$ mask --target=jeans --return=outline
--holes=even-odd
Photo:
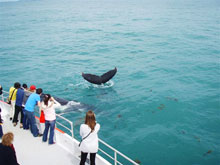
[[[3,134],[2,125],[0,125],[0,138],[2,138]]]
[[[43,141],[46,142],[47,141],[48,131],[50,127],[49,143],[49,144],[53,144],[54,143],[53,139],[54,135],[54,132],[56,120],[50,121],[46,120],[45,123],[45,129],[43,135]]]
[[[20,111],[21,114],[21,118],[20,122],[22,125],[23,121],[23,115],[22,106],[15,105],[15,111],[13,121],[13,123],[17,123],[18,121],[18,117]]]
[[[85,165],[86,160],[87,156],[88,153],[81,152],[81,158],[80,165]],[[95,165],[95,161],[96,153],[90,153],[90,165]]]
[[[23,109],[23,115],[24,113],[23,118],[23,129],[29,129],[30,122],[27,118],[26,110]]]
[[[32,112],[25,110],[25,114],[27,115],[27,118],[30,122],[31,129],[31,133],[32,133],[34,137],[37,137],[39,133],[39,131],[37,127],[35,117],[34,112]]]

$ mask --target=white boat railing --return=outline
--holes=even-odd
[[[113,151],[114,153],[114,157],[109,154],[102,149],[100,147],[99,150],[101,152],[108,157],[114,161],[114,165],[123,165],[122,163],[118,161],[118,156],[119,154],[122,158],[126,159],[126,160],[134,165],[140,165],[134,161],[123,154],[99,138],[99,142],[104,145],[109,149]],[[74,138],[74,133],[73,122],[72,122],[64,117],[58,114],[56,114],[57,117],[63,120],[69,124],[70,126],[70,128],[69,128],[63,124],[57,121],[56,122],[57,124],[66,129],[70,132],[72,138]],[[5,101],[6,102],[9,95],[9,92],[3,91],[2,95],[1,98],[2,96],[2,101]],[[6,95],[6,96],[4,95],[5,93]]]

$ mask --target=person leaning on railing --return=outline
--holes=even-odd
[[[55,127],[56,119],[55,107],[61,106],[60,105],[53,97],[52,98],[50,94],[46,94],[45,93],[44,98],[45,96],[44,101],[41,102],[41,109],[43,110],[45,117],[45,129],[43,133],[43,136],[42,141],[45,142],[47,141],[48,133],[48,132],[50,128],[49,143],[50,144],[55,144],[54,139],[54,131]]]
[[[29,97],[25,105],[25,107],[24,112],[27,117],[27,118],[30,122],[31,128],[31,133],[32,133],[34,137],[39,137],[43,135],[39,133],[39,129],[37,127],[35,118],[34,109],[36,104],[39,108],[41,106],[40,101],[40,96],[43,91],[41,88],[38,88],[36,91],[36,93],[32,93]]]
[[[85,165],[86,159],[89,152],[90,154],[90,165],[95,165],[95,160],[96,154],[98,151],[98,132],[100,128],[100,123],[99,125],[96,121],[94,112],[90,110],[86,114],[85,120],[85,124],[81,124],[80,129],[80,134],[82,138],[81,143],[80,141],[79,147],[81,151],[81,158],[80,165]]]

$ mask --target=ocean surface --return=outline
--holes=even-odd
[[[43,88],[44,92],[71,101],[73,107],[65,107],[56,111],[74,122],[75,134],[79,139],[79,128],[87,110],[93,109],[96,114],[97,122],[101,123],[100,138],[132,159],[144,165],[220,165],[220,0],[102,0],[27,0],[15,1],[0,0],[0,83],[6,91],[17,81]],[[85,81],[81,76],[81,72],[101,75],[117,66],[118,71],[114,78],[104,86],[93,85]],[[83,106],[80,108],[72,108],[79,104]],[[122,160],[123,164],[128,164]]]

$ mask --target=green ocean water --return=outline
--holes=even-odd
[[[0,83],[6,91],[17,81],[21,83],[33,84],[44,89],[44,92],[69,100],[73,100],[85,105],[83,109],[66,108],[56,111],[74,122],[76,137],[79,137],[78,130],[86,111],[90,108],[94,110],[98,121],[101,125],[100,138],[134,160],[138,160],[144,165],[152,164],[157,165],[220,165],[220,47],[220,2],[216,0],[197,0],[193,1],[169,0],[165,1],[159,0],[126,0],[82,0],[78,1],[74,0],[27,0],[4,2],[0,0]],[[92,85],[81,78],[81,72],[90,73],[100,75],[115,67],[119,70],[116,75],[108,84],[101,86]]]

